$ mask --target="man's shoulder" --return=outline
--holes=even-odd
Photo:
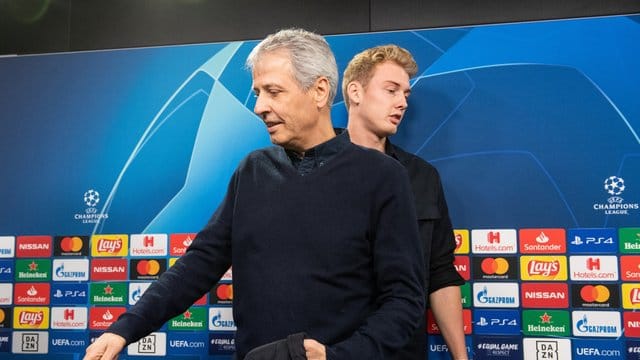
[[[399,146],[393,144],[389,144],[394,154],[397,159],[410,173],[417,172],[430,176],[434,176],[439,177],[438,171],[431,163],[424,159],[416,155],[405,150]]]

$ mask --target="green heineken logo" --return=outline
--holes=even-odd
[[[470,284],[467,282],[461,286],[460,287],[462,303],[463,308],[467,308],[471,307],[471,291]]]
[[[90,303],[97,305],[126,305],[128,297],[127,283],[90,283]]]
[[[49,281],[51,278],[51,261],[47,259],[20,259],[16,261],[15,281]]]
[[[169,321],[168,326],[169,330],[207,330],[207,320],[206,308],[202,307],[191,307],[181,315],[177,316]]]
[[[640,253],[640,228],[619,228],[619,242],[620,252],[625,253]]]
[[[570,316],[568,311],[558,310],[522,310],[523,324],[523,333],[526,335],[532,335],[537,336],[541,335],[562,336],[570,336]]]

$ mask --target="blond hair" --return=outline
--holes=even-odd
[[[358,81],[365,89],[374,73],[375,67],[380,64],[389,61],[396,63],[406,71],[410,78],[414,77],[417,73],[418,67],[410,52],[403,48],[392,44],[387,45],[382,45],[367,49],[355,55],[346,68],[343,75],[342,89],[345,105],[349,110],[349,97],[347,93],[347,88],[348,84],[354,81]]]

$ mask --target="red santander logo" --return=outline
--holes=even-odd
[[[182,234],[170,234],[170,243],[169,256],[182,256],[186,251],[186,250],[191,244],[196,235],[195,233],[186,233]]]

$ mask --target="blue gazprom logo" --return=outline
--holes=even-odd
[[[582,340],[572,339],[573,357],[571,358],[578,360],[591,360],[614,359],[621,359],[625,351],[622,349],[622,342],[618,341],[600,340],[588,339],[590,340]]]
[[[64,263],[62,263],[59,267],[55,269],[55,274],[58,278],[75,279],[83,279],[87,277],[87,272],[79,271],[65,271],[64,267]]]
[[[474,323],[473,328],[475,334],[494,334],[515,335],[519,335],[521,330],[520,313],[518,310],[480,310],[476,309],[473,314]]]
[[[567,234],[568,248],[568,252],[573,253],[591,253],[595,252],[600,253],[617,253],[618,249],[618,243],[617,232],[615,228],[579,228],[575,229],[568,229]]]

